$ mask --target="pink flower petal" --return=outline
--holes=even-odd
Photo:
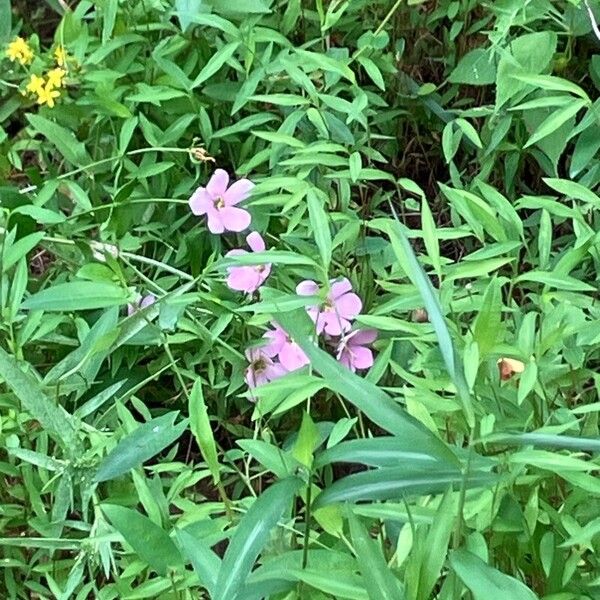
[[[233,206],[244,200],[249,196],[251,191],[255,186],[252,182],[247,179],[240,179],[231,185],[224,193],[222,197],[226,206]]]
[[[266,247],[263,239],[261,235],[257,232],[252,232],[246,237],[246,241],[251,250],[255,252],[260,252],[264,251]]]
[[[331,285],[331,290],[329,295],[331,299],[335,301],[343,295],[352,290],[352,285],[350,281],[345,277],[343,280],[337,281]]]
[[[156,298],[153,294],[149,294],[145,296],[141,300],[140,304],[140,308],[143,309],[155,303],[156,299]]]
[[[343,350],[338,353],[337,359],[339,363],[352,371],[356,371],[352,363],[350,354],[347,350]]]
[[[274,380],[283,376],[288,373],[283,365],[278,363],[272,363],[265,368],[264,374],[266,378],[270,381]]]
[[[321,318],[323,322],[323,330],[328,334],[332,336],[338,336],[352,327],[350,323],[340,315],[331,310],[321,312]],[[319,325],[317,322],[317,332],[319,332]]]
[[[355,318],[360,312],[362,308],[362,300],[354,293],[345,293],[335,301],[335,309],[340,316],[349,320]]]
[[[266,374],[266,370],[264,371],[256,372],[250,366],[246,371],[245,378],[248,387],[253,388],[263,385],[269,382]]]
[[[374,361],[373,356],[371,349],[363,346],[352,347],[351,353],[352,355],[352,363],[356,369],[366,369],[372,366]]]
[[[238,256],[244,255],[248,253],[246,250],[240,249],[231,249],[233,250],[228,251],[225,256],[227,257]]]
[[[210,232],[214,234],[222,234],[225,230],[225,228],[220,211],[212,210],[207,212],[207,225]]]
[[[226,206],[219,210],[219,212],[224,228],[229,231],[240,232],[247,228],[251,222],[251,216],[249,212],[243,209],[231,206]]]
[[[308,295],[310,296],[318,294],[319,287],[314,281],[310,280],[306,280],[299,283],[296,288],[296,293],[299,295]]]
[[[199,187],[191,196],[188,203],[193,214],[199,216],[207,213],[214,205],[213,201],[207,191],[204,187]]]
[[[253,266],[242,266],[240,267],[231,267],[226,282],[228,287],[233,290],[249,293],[253,293],[260,285],[260,279],[259,274]]]
[[[260,285],[262,285],[269,276],[271,272],[271,264],[266,264],[261,266],[264,267],[259,272],[260,281]]]
[[[371,329],[367,329],[365,330],[358,330],[352,333],[347,336],[347,344],[350,346],[362,346],[370,344],[374,342],[377,338],[378,334],[377,330]]]
[[[261,349],[256,347],[252,347],[254,348],[248,348],[245,352],[245,356],[247,360],[247,361],[251,363],[260,359],[261,357]]]
[[[293,371],[301,368],[310,362],[303,350],[295,342],[289,342],[284,344],[279,354],[279,358],[282,365],[289,371]]]
[[[206,186],[206,189],[209,195],[214,199],[218,197],[223,197],[226,192],[229,181],[229,175],[224,169],[216,169],[210,179]]]

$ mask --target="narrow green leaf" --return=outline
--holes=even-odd
[[[189,411],[190,427],[194,435],[213,478],[216,485],[220,482],[220,472],[216,445],[206,406],[202,389],[202,383],[200,379],[196,379],[189,398]]]
[[[204,541],[192,535],[183,529],[175,533],[185,555],[190,561],[201,583],[208,591],[211,596],[213,596],[217,580],[218,571],[221,565],[221,560]]]
[[[313,236],[319,252],[324,269],[328,271],[331,260],[332,248],[332,240],[328,216],[323,205],[326,200],[326,195],[323,199],[324,194],[318,194],[312,187],[307,194],[309,217]]]
[[[32,295],[23,302],[21,309],[52,311],[54,312],[86,310],[125,305],[130,299],[130,292],[119,285],[108,282],[78,281],[73,281],[54,285]]]
[[[527,148],[546,137],[554,132],[571,118],[577,114],[580,110],[586,106],[586,101],[582,100],[576,100],[571,103],[549,115],[538,127],[523,148]]]
[[[450,554],[450,563],[454,571],[472,593],[475,600],[490,600],[490,598],[506,598],[512,600],[537,600],[537,596],[524,584],[516,579],[507,575],[488,565],[477,556],[465,550],[456,550]]]
[[[192,84],[192,88],[195,88],[218,72],[221,68],[233,55],[241,43],[238,40],[225,45],[221,48],[213,55],[202,69]]]
[[[290,506],[294,497],[301,485],[301,480],[293,478],[289,478],[275,483],[259,496],[237,526],[234,532],[224,556],[218,575],[212,600],[233,600],[242,589],[261,551],[267,543],[271,531],[281,517],[285,509]]]
[[[357,558],[357,562],[370,600],[401,600],[405,597],[400,583],[389,568],[383,555],[381,548],[376,541],[372,539],[356,515],[347,506],[346,513],[350,527],[350,532]]]

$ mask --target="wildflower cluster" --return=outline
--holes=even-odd
[[[25,87],[25,91],[35,97],[36,101],[39,105],[46,105],[50,108],[54,107],[57,99],[61,96],[60,90],[64,87],[64,83],[67,72],[66,70],[68,57],[64,47],[58,45],[53,54],[55,65],[42,75],[31,73],[28,81]],[[34,53],[32,49],[25,39],[17,36],[7,47],[6,52],[6,56],[13,62],[17,61],[22,65],[28,65],[34,60]]]
[[[353,292],[351,282],[345,278],[339,281],[331,280],[328,291],[324,295],[315,281],[307,280],[297,285],[296,294],[303,296],[324,296],[324,301],[307,306],[307,312],[314,324],[316,334],[323,337],[325,347],[330,349],[340,363],[352,371],[369,368],[373,363],[373,354],[370,345],[376,340],[377,332],[373,330],[352,330],[352,323],[362,310],[362,302],[359,296]],[[254,185],[249,179],[241,179],[230,185],[228,172],[218,168],[204,187],[199,187],[188,201],[193,214],[206,217],[209,231],[214,234],[221,234],[227,231],[242,232],[251,225],[251,213],[237,205],[249,197]],[[248,387],[252,389],[308,365],[310,360],[301,348],[277,322],[271,322],[271,328],[263,336],[264,345],[247,349],[246,356],[249,364],[245,376]],[[228,267],[227,285],[230,289],[252,295],[262,286],[271,273],[272,265],[263,263]],[[251,252],[264,252],[266,248],[265,240],[255,231],[247,235],[246,242]],[[227,252],[227,257],[248,255],[248,250],[237,248]]]
[[[6,55],[11,62],[18,62],[24,66],[29,64],[33,61],[34,53],[32,49],[24,38],[20,37],[16,37],[13,41],[8,44],[6,51]]]

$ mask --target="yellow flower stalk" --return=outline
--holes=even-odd
[[[57,64],[61,67],[65,66],[67,61],[67,54],[63,46],[59,46],[55,49],[54,56]]]
[[[18,61],[22,65],[26,65],[32,62],[34,55],[33,51],[24,38],[20,37],[16,37],[7,47],[5,54],[12,62]]]

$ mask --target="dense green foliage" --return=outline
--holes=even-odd
[[[0,598],[285,600],[569,599],[600,598],[600,483],[597,477],[600,341],[599,275],[600,90],[600,4],[594,0],[119,0],[0,1],[0,417]],[[187,204],[194,191],[210,182],[217,168],[256,184],[241,205],[251,213],[251,227],[244,233],[215,233]],[[250,391],[245,381],[276,359],[262,354],[261,340],[276,321],[296,356],[309,363]],[[347,327],[377,331],[373,361],[339,320],[342,303],[334,293],[345,277],[362,302],[361,314],[349,313]],[[231,279],[243,267],[262,277],[254,294],[231,290]],[[306,309],[317,303],[333,316],[319,337]],[[248,231],[260,232],[267,250],[228,256],[230,249],[245,248]],[[227,195],[220,192],[209,201],[220,211]]]

